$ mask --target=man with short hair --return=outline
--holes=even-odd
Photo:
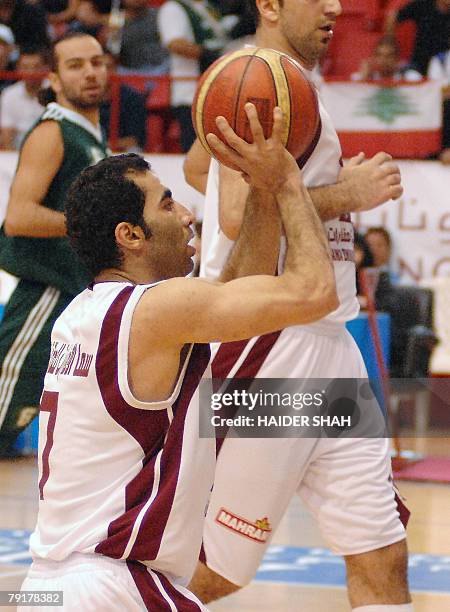
[[[11,189],[5,220],[0,232],[0,267],[19,279],[18,284],[6,305],[0,328],[0,454],[7,454],[20,433],[37,414],[43,379],[49,356],[49,338],[53,322],[71,300],[89,281],[89,276],[74,255],[66,237],[66,224],[63,209],[66,191],[81,170],[108,155],[99,124],[99,106],[103,98],[106,84],[106,70],[101,47],[95,39],[87,35],[70,35],[54,45],[49,87],[46,91],[47,102],[56,98],[56,102],[51,102],[23,142],[18,165]]]
[[[211,134],[208,142],[247,174],[251,187],[241,234],[221,280],[246,273],[264,247],[265,231],[256,236],[251,227],[280,214],[289,243],[284,273],[278,276],[250,276],[229,282],[215,282],[183,277],[193,269],[192,214],[172,197],[170,190],[150,171],[147,162],[133,153],[109,158],[82,172],[69,191],[66,207],[68,233],[76,251],[95,278],[93,283],[72,301],[56,322],[52,334],[52,349],[43,392],[40,417],[40,497],[37,527],[29,542],[34,561],[22,586],[23,591],[62,591],[65,612],[124,612],[176,610],[187,612],[206,610],[186,587],[195,568],[201,543],[204,514],[213,481],[215,458],[215,436],[200,437],[199,385],[203,377],[209,378],[209,340],[238,340],[256,333],[266,333],[291,324],[312,321],[335,308],[337,303],[331,261],[326,239],[295,162],[282,145],[282,114],[277,108],[272,136],[265,140],[254,106],[247,107],[254,143],[242,142],[223,119],[217,123],[232,149]],[[203,405],[208,420],[210,406]]]
[[[25,135],[41,115],[44,109],[38,100],[38,95],[42,85],[42,76],[31,76],[31,75],[4,89],[1,96],[1,129],[0,134],[1,146],[6,149],[19,149]],[[16,70],[23,73],[45,72],[48,68],[48,49],[30,48],[22,49],[16,66]]]
[[[205,603],[234,592],[252,579],[292,497],[298,494],[316,519],[326,541],[346,562],[349,597],[353,610],[360,612],[411,612],[407,580],[407,551],[404,526],[398,515],[404,510],[392,484],[389,444],[387,439],[243,439],[227,437],[219,451],[214,486],[205,522],[202,560],[190,587]],[[337,134],[319,97],[321,127],[312,146],[298,162],[313,202],[324,225],[332,255],[339,300],[339,307],[328,316],[310,325],[286,328],[279,333],[253,339],[246,343],[226,343],[216,347],[212,368],[214,378],[248,377],[263,378],[289,378],[366,379],[367,372],[359,350],[345,327],[345,322],[356,317],[359,309],[356,293],[352,224],[349,212],[368,210],[402,194],[399,169],[387,153],[379,153],[367,161],[361,153],[342,169],[342,153]],[[259,20],[254,44],[286,53],[301,64],[307,77],[328,48],[341,8],[339,0],[249,0]],[[197,185],[207,182],[202,240],[201,275],[212,278],[218,275],[238,234],[248,189],[239,174],[214,162],[205,173],[204,157],[196,143],[186,162],[187,170],[197,167]],[[222,517],[222,510],[236,521],[253,526],[263,517],[266,530],[264,541],[253,539]],[[262,274],[275,272],[280,239],[272,236],[274,258],[266,257],[253,271]],[[278,266],[283,267],[283,251]]]

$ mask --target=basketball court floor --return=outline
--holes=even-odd
[[[348,612],[350,608],[347,602],[344,586],[345,571],[342,561],[328,552],[313,522],[298,500],[293,500],[288,512],[276,533],[256,579],[241,592],[210,605],[211,612]],[[400,482],[399,487],[412,512],[409,529],[410,565],[410,579],[416,612],[450,612],[450,486],[428,483]],[[18,589],[30,562],[27,544],[29,533],[34,527],[37,508],[36,482],[37,472],[35,457],[14,460],[0,460],[0,590]],[[447,436],[403,441],[403,446],[428,454],[450,456],[450,432]],[[6,612],[12,612],[15,607],[1,607]]]

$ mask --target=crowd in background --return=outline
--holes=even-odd
[[[178,122],[180,150],[186,153],[195,137],[190,114],[195,88],[195,79],[220,55],[251,41],[255,28],[253,17],[246,0],[101,0],[0,0],[0,71],[17,69],[22,73],[43,72],[47,69],[46,50],[52,40],[56,40],[67,31],[84,32],[95,36],[106,50],[109,70],[121,75],[162,76],[181,77],[187,80],[174,80],[171,85],[169,105],[172,117]],[[361,59],[360,69],[348,77],[357,80],[418,80],[425,77],[441,80],[443,87],[443,133],[442,150],[435,153],[443,162],[450,163],[450,121],[449,98],[450,68],[450,0],[415,0],[393,3],[394,10],[386,10],[386,18],[379,39],[370,55]],[[42,111],[37,95],[42,79],[29,76],[11,85],[11,80],[1,79],[0,146],[5,149],[18,148],[23,136]],[[148,101],[156,87],[155,81],[150,80],[138,86],[134,83],[123,83],[120,88],[120,112],[117,150],[141,150],[145,148],[147,135]],[[406,20],[416,24],[416,36],[411,57],[402,61],[395,30]],[[102,111],[102,126],[108,132],[111,113],[111,90],[109,90]]]

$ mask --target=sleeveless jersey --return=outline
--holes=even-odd
[[[19,278],[38,282],[55,287],[68,294],[74,296],[84,289],[90,280],[87,273],[71,248],[67,237],[46,238],[16,237],[5,236],[3,226],[0,231],[0,267]],[[64,156],[62,164],[52,182],[42,204],[55,211],[64,211],[64,202],[68,188],[84,168],[97,162],[108,155],[107,147],[100,130],[96,129],[88,120],[79,114],[55,103],[50,103],[30,132],[42,122],[51,120],[56,122],[60,128],[64,147]]]
[[[94,285],[75,298],[55,323],[52,335],[51,354],[41,401],[39,447],[39,509],[37,526],[29,541],[33,557],[60,561],[74,552],[97,553],[118,559],[140,561],[159,571],[169,573],[176,578],[188,580],[194,570],[201,543],[204,515],[213,480],[215,464],[215,440],[199,438],[199,383],[203,376],[209,376],[210,345],[191,345],[177,379],[173,392],[167,400],[150,403],[136,399],[129,386],[127,373],[128,343],[133,313],[141,296],[151,285],[132,286],[126,283],[107,282]]]
[[[323,331],[343,324],[348,320],[355,318],[359,311],[359,304],[356,295],[356,284],[354,258],[354,233],[350,215],[347,214],[323,224],[330,244],[334,267],[338,296],[340,304],[338,308],[325,318],[306,327],[312,330]],[[202,236],[202,259],[200,275],[212,279],[216,279],[224,265],[233,244],[222,232],[219,225],[218,163],[212,159],[209,171],[205,200]],[[328,114],[319,97],[319,105],[322,129],[316,147],[302,169],[303,180],[307,187],[314,187],[336,183],[341,166],[341,149],[338,137]],[[284,258],[284,245],[282,245],[280,260],[281,269]]]

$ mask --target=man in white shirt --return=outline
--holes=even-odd
[[[3,92],[1,98],[1,129],[0,136],[2,148],[18,150],[25,135],[41,115],[44,109],[38,100],[38,95],[42,82],[42,77],[30,76],[6,88]],[[17,63],[16,69],[21,72],[28,73],[42,72],[48,69],[45,49],[29,49],[23,50]]]
[[[218,57],[226,42],[225,31],[221,24],[216,10],[211,6],[207,0],[169,0],[162,5],[158,14],[158,25],[162,43],[168,48],[170,55],[171,68],[170,73],[172,77],[199,77],[203,70]],[[196,80],[173,81],[171,85],[171,105],[175,118],[179,121],[181,130],[181,147],[184,153],[189,150],[195,139],[195,133],[191,118],[191,108],[196,88]]]

